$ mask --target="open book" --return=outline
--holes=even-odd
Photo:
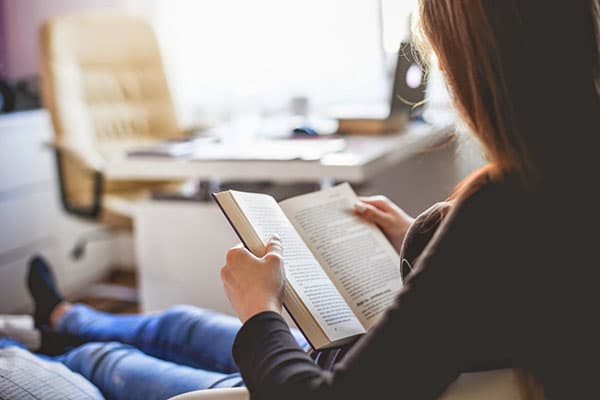
[[[339,346],[352,340],[370,329],[394,300],[402,285],[399,267],[399,258],[394,249],[379,229],[374,225],[363,221],[354,215],[352,208],[358,199],[349,184],[343,184],[332,188],[291,198],[278,203],[270,195],[232,191],[228,191],[212,194],[245,246],[254,254],[259,257],[265,254],[265,244],[273,234],[278,234],[282,241],[284,266],[286,278],[283,299],[284,306],[311,345],[316,350]]]

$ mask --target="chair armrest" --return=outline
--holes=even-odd
[[[56,158],[57,173],[59,181],[60,196],[62,205],[66,212],[82,218],[91,219],[97,219],[101,213],[102,207],[102,196],[104,188],[104,178],[102,172],[102,163],[99,156],[88,152],[83,152],[64,142],[54,141],[45,144],[54,150]],[[69,197],[67,186],[68,184],[65,176],[64,159],[69,158],[75,161],[83,170],[91,175],[92,183],[92,200],[91,204],[84,206],[74,203]]]
[[[224,388],[222,389],[218,389],[200,390],[182,394],[172,398],[170,400],[249,400],[249,394],[246,388]]]
[[[44,143],[45,146],[64,156],[66,156],[73,159],[85,169],[91,172],[102,172],[104,161],[101,156],[91,151],[84,151],[69,143],[64,141],[58,141],[57,140]]]

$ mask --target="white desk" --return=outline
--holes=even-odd
[[[140,157],[132,158],[115,158],[109,165],[107,174],[112,178],[170,178],[187,179],[191,178],[246,181],[264,179],[291,182],[295,180],[321,182],[331,180],[375,185],[368,190],[387,195],[403,206],[408,205],[407,211],[414,212],[447,195],[457,180],[453,173],[454,146],[440,146],[451,137],[453,131],[448,128],[432,130],[429,126],[413,128],[405,133],[381,137],[348,137],[346,151],[329,155],[318,161],[197,161]],[[223,291],[219,274],[227,249],[239,242],[216,205],[211,202],[165,201],[147,199],[136,205],[134,234],[139,273],[141,304],[143,311],[156,311],[178,303],[192,304],[231,313],[231,309]],[[427,151],[432,147],[438,150]]]
[[[322,181],[331,180],[358,183],[366,181],[371,177],[419,153],[448,139],[453,133],[453,128],[448,126],[435,128],[424,124],[413,124],[403,133],[374,137],[351,136],[346,139],[346,149],[341,152],[326,155],[322,159],[313,161],[294,160],[290,161],[220,160],[195,160],[159,157],[128,157],[124,154],[118,154],[108,159],[103,169],[105,176],[110,179],[122,179],[151,180],[162,179],[185,180],[189,179],[231,181],[249,181],[266,180],[279,182],[308,181]]]

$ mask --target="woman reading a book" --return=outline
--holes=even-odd
[[[291,244],[275,236],[266,245],[266,256],[258,258],[241,247],[230,250],[222,274],[226,291],[243,324],[226,317],[187,306],[156,315],[114,316],[65,302],[53,282],[51,271],[41,260],[33,261],[29,282],[36,309],[36,324],[51,327],[42,340],[43,351],[59,355],[36,360],[16,351],[17,341],[0,337],[0,369],[22,357],[31,378],[60,364],[86,377],[90,382],[63,371],[56,374],[51,393],[72,393],[75,398],[161,398],[195,389],[247,385],[255,399],[363,399],[367,398],[434,399],[462,372],[509,367],[522,369],[542,385],[548,399],[597,398],[595,368],[588,366],[600,358],[597,340],[600,335],[593,317],[598,314],[597,265],[594,252],[595,239],[584,227],[598,223],[597,167],[589,165],[595,156],[594,138],[600,131],[597,84],[598,68],[597,1],[543,2],[517,0],[498,2],[478,0],[421,0],[422,29],[441,64],[458,110],[487,151],[491,163],[461,184],[451,200],[434,206],[414,220],[384,197],[366,198],[355,205],[356,215],[379,226],[400,255],[404,285],[381,319],[358,340],[337,349],[307,353],[305,340],[289,328],[281,316],[284,275],[282,261]],[[0,378],[0,393],[5,389],[14,394],[15,383]]]
[[[577,0],[566,2],[421,0],[421,29],[438,59],[458,111],[485,148],[490,163],[461,184],[450,201],[428,211],[415,222],[384,198],[367,199],[356,206],[357,214],[377,224],[402,253],[403,289],[380,321],[328,369],[316,363],[297,344],[281,315],[284,275],[282,263],[287,244],[276,237],[268,243],[266,255],[260,259],[241,247],[230,250],[222,274],[226,291],[243,324],[234,345],[233,356],[254,399],[435,399],[463,372],[509,367],[522,369],[540,384],[547,399],[598,398],[593,364],[599,359],[598,330],[594,316],[598,314],[596,235],[585,234],[587,225],[598,226],[597,167],[592,165],[597,149],[593,144],[600,131],[600,115],[598,89],[599,56],[597,0]]]

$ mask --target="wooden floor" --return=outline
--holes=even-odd
[[[89,305],[92,307],[101,311],[120,314],[131,313],[139,313],[139,306],[137,298],[137,281],[135,272],[131,271],[114,270],[99,284],[91,286],[87,292],[82,297],[74,300],[77,302]]]

